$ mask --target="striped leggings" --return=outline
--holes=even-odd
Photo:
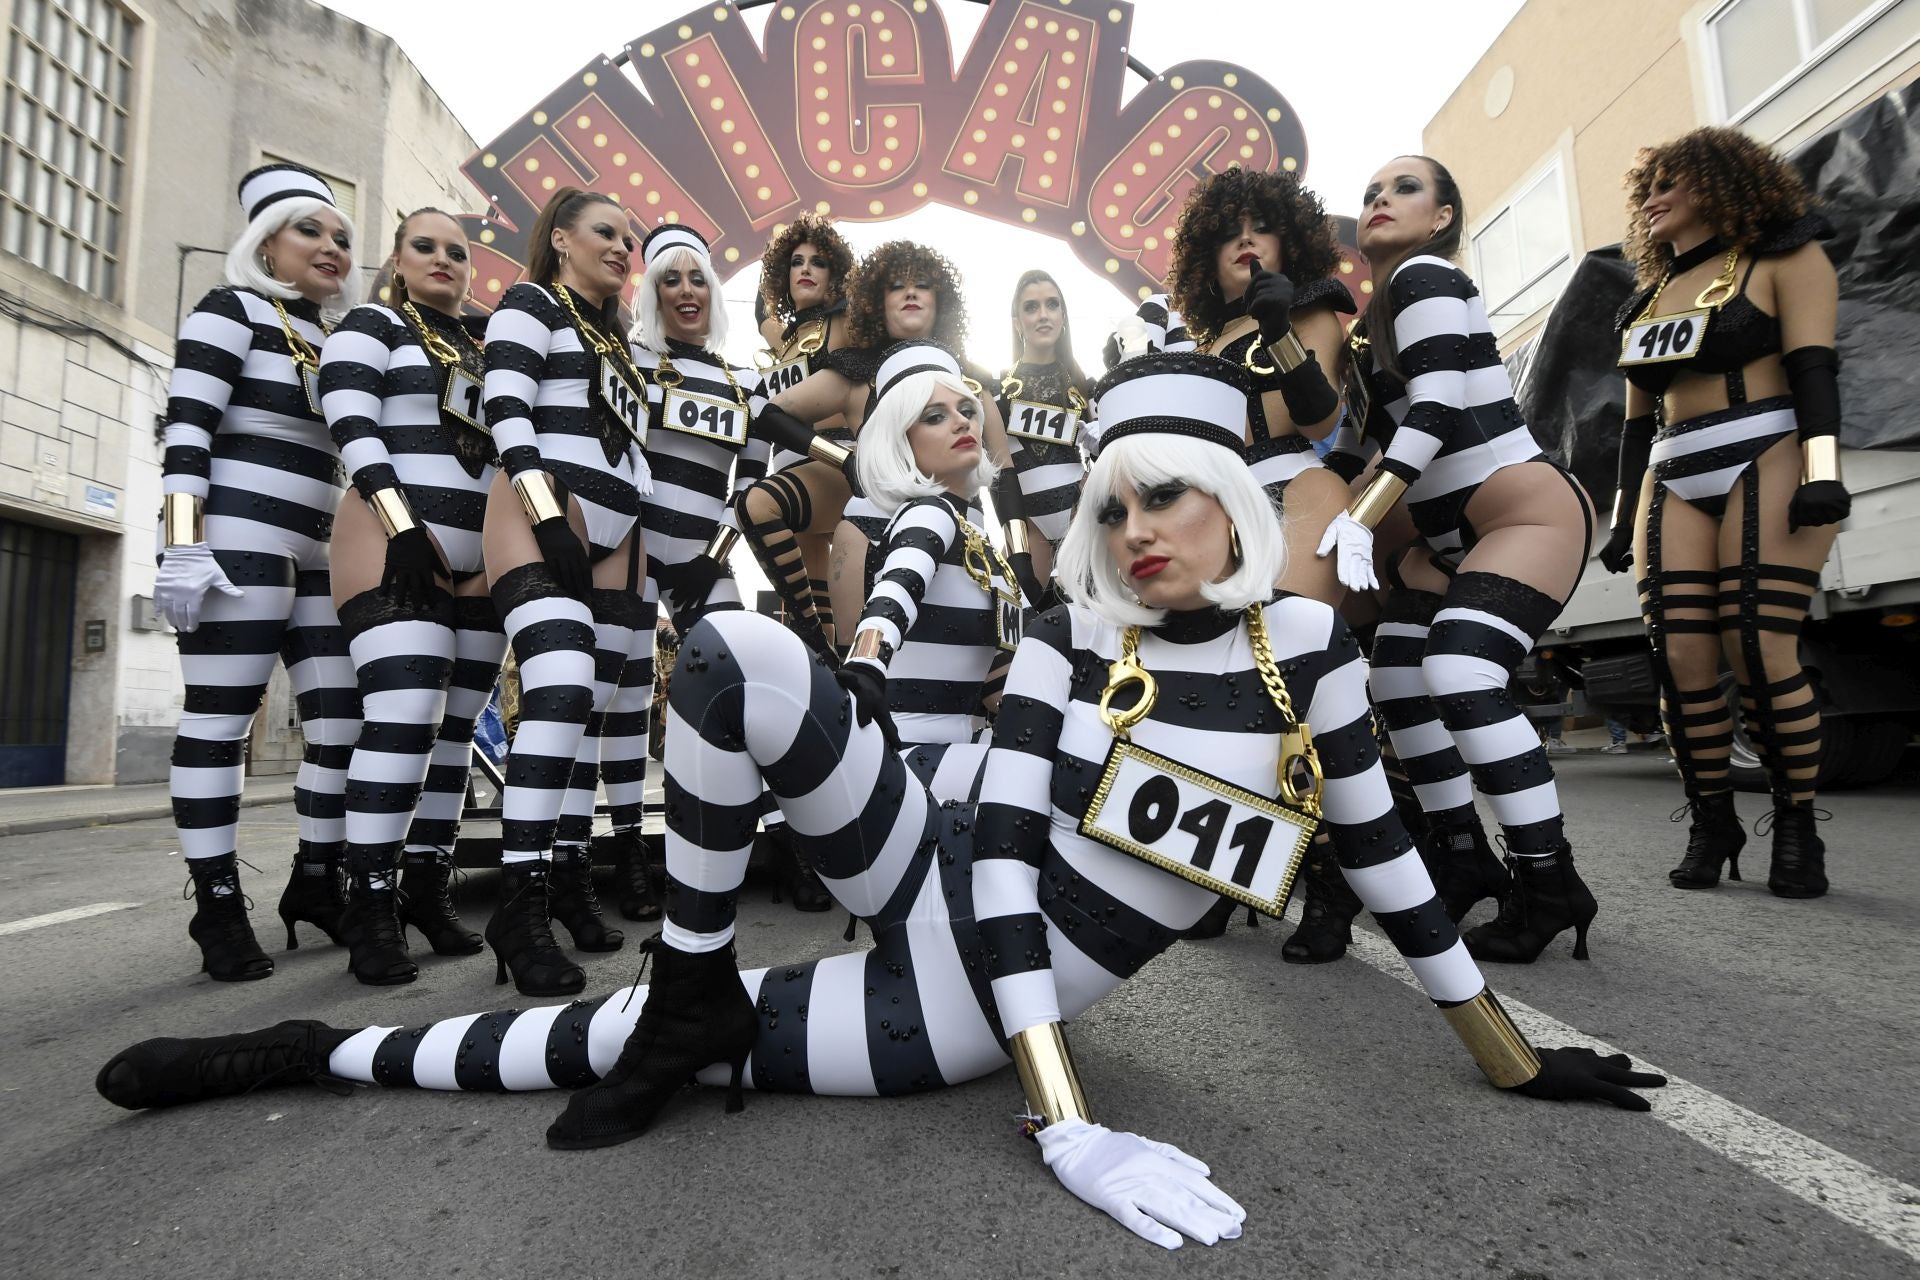
[[[234,853],[247,739],[277,658],[285,663],[305,743],[295,788],[301,856],[319,859],[339,853],[345,838],[344,799],[347,767],[361,712],[351,664],[331,596],[327,568],[302,568],[302,561],[269,552],[227,549],[215,544],[215,558],[242,595],[208,592],[198,629],[177,636],[185,687],[184,707],[172,751],[170,792],[183,855],[190,860]]]
[[[396,608],[380,590],[356,596],[340,607],[341,624],[353,658],[365,717],[347,770],[346,831],[349,869],[366,874],[375,887],[383,887],[403,853],[450,857],[464,802],[473,747],[473,725],[487,703],[505,654],[506,639],[491,601],[484,597],[454,597],[438,592],[435,606],[417,613]]]
[[[971,911],[972,805],[935,802],[899,756],[887,751],[878,725],[858,725],[850,699],[798,638],[766,618],[738,610],[703,619],[685,638],[671,686],[666,774],[669,941],[676,947],[711,950],[732,938],[735,895],[743,878],[765,781],[786,814],[795,840],[838,900],[870,923],[875,947],[808,963],[747,971],[741,976],[762,1020],[747,1079],[756,1089],[846,1095],[885,1095],[932,1089],[978,1077],[1007,1064],[1000,1037],[985,1011],[991,1001]],[[645,1003],[646,987],[634,987],[591,1001],[531,1010],[472,1014],[413,1029],[366,1027],[333,1052],[329,1069],[345,1078],[397,1086],[498,1091],[583,1086],[611,1067]],[[701,1076],[724,1079],[724,1064]]]
[[[1401,589],[1390,596],[1377,629],[1368,687],[1422,808],[1432,821],[1451,825],[1471,819],[1474,788],[1487,798],[1514,854],[1524,857],[1549,855],[1564,844],[1564,821],[1551,768],[1539,737],[1507,689],[1514,671],[1561,611],[1562,603],[1516,580],[1478,571],[1455,575],[1445,595]]]

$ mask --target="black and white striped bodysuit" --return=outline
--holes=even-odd
[[[173,749],[169,787],[184,857],[193,859],[233,853],[247,737],[277,656],[285,662],[306,744],[295,790],[302,850],[316,858],[337,851],[345,837],[343,792],[350,748],[359,727],[360,709],[353,672],[330,593],[329,540],[340,489],[338,458],[323,419],[312,409],[274,302],[247,289],[223,286],[208,292],[184,321],[178,340],[164,432],[163,490],[204,499],[206,541],[240,596],[208,591],[197,630],[177,636],[185,687],[184,707]],[[317,353],[326,339],[315,304],[296,299],[282,304],[294,332]]]
[[[1374,410],[1367,427],[1385,432],[1380,468],[1407,482],[1406,501],[1410,515],[1429,548],[1442,557],[1457,557],[1475,541],[1464,510],[1480,484],[1502,467],[1545,459],[1521,415],[1477,286],[1453,264],[1432,255],[1416,255],[1396,267],[1388,286],[1394,312],[1394,341],[1407,381],[1403,384],[1378,369],[1369,377]]]
[[[1004,384],[996,402],[1008,430],[1008,442],[1022,498],[1022,515],[1051,543],[1058,544],[1065,536],[1087,470],[1077,440],[1056,443],[1043,442],[1020,435]],[[1021,363],[1007,377],[1019,381],[1018,399],[1077,413],[1086,430],[1091,387],[1083,384],[1071,387],[1079,394],[1078,409],[1068,393],[1069,381],[1062,365]]]
[[[1213,893],[1078,833],[1111,738],[1096,706],[1122,633],[1083,612],[1061,607],[1032,626],[1016,654],[979,801],[938,805],[886,747],[878,724],[859,725],[845,692],[795,635],[747,611],[711,615],[686,636],[671,685],[667,764],[670,933],[697,940],[732,937],[733,903],[752,838],[763,778],[785,811],[795,840],[841,903],[871,923],[874,949],[741,974],[762,1018],[748,1078],[757,1089],[851,1095],[900,1094],[960,1083],[1004,1066],[1006,1034],[1057,1017],[1074,1018],[1159,954],[1218,900]],[[1363,662],[1336,614],[1321,603],[1286,596],[1264,607],[1273,649],[1296,706],[1305,712],[1326,768],[1326,822],[1349,878],[1436,1002],[1467,1001],[1485,989],[1396,818],[1371,732]],[[461,1017],[414,1030],[367,1027],[333,1052],[330,1070],[347,1078],[401,1086],[489,1090],[567,1087],[588,1083],[613,1064],[646,999],[639,989],[573,1005]],[[1138,658],[1162,682],[1161,696],[1133,741],[1265,796],[1275,795],[1279,716],[1265,700],[1242,619],[1207,611],[1142,636]]]
[[[568,795],[592,797],[597,786],[597,741],[587,735],[589,721],[606,713],[643,612],[637,590],[593,588],[584,603],[562,593],[543,561],[537,560],[499,574],[492,582],[493,600],[519,662],[523,709],[509,755],[502,819],[503,862],[540,860],[556,842],[584,846],[590,834],[592,807],[567,806]],[[588,529],[588,554],[597,561],[613,554],[638,528],[641,498],[652,482],[642,447],[599,400],[598,381],[602,356],[590,349],[568,312],[549,290],[525,281],[510,288],[487,323],[485,412],[508,475],[542,469],[581,507]],[[598,309],[576,293],[573,308],[584,316],[597,315]]]
[[[505,653],[506,638],[489,597],[442,595],[424,610],[400,609],[377,587],[343,603],[339,611],[356,670],[365,717],[348,772],[347,822],[350,862],[379,876],[400,850],[450,860],[466,792],[475,721],[485,708]],[[326,342],[319,376],[323,410],[356,490],[367,498],[381,489],[398,488],[417,519],[432,533],[457,584],[483,572],[481,534],[487,491],[497,470],[491,436],[443,410],[450,374],[428,351],[410,321],[383,305],[367,304],[350,311]],[[469,377],[483,373],[464,321],[427,308],[415,308],[422,322],[467,359]]]

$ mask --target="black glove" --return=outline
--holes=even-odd
[[[1599,559],[1610,574],[1624,573],[1633,563],[1632,546],[1634,530],[1630,524],[1612,529],[1610,538],[1599,551]]]
[[[1121,352],[1118,333],[1112,333],[1107,339],[1102,351],[1102,357],[1106,369],[1110,371],[1121,363]]]
[[[554,516],[533,525],[533,533],[545,563],[560,589],[570,597],[583,602],[587,601],[592,587],[591,565],[586,549],[564,516]]]
[[[1664,1087],[1668,1078],[1658,1074],[1634,1071],[1626,1054],[1616,1054],[1603,1057],[1590,1048],[1536,1048],[1535,1052],[1542,1065],[1542,1071],[1530,1081],[1515,1087],[1513,1091],[1538,1099],[1556,1101],[1591,1099],[1605,1101],[1623,1109],[1638,1111],[1650,1111],[1651,1103],[1631,1089]]]
[[[877,721],[880,725],[887,748],[891,753],[901,750],[901,742],[887,706],[886,677],[870,663],[849,661],[842,664],[835,673],[836,681],[852,695],[857,723],[864,726]]]
[[[1267,347],[1283,336],[1291,326],[1290,313],[1295,295],[1294,283],[1283,273],[1265,271],[1257,257],[1251,264],[1251,280],[1245,295],[1246,313],[1259,322],[1261,344]]]
[[[1028,604],[1043,611],[1047,607],[1042,601],[1051,594],[1046,584],[1040,581],[1033,566],[1033,557],[1030,551],[1009,553],[1008,560],[1014,572],[1018,585]]]
[[[671,572],[671,587],[662,582],[661,589],[670,594],[672,607],[676,618],[683,614],[696,613],[703,608],[714,586],[724,572],[725,564],[702,553],[682,564],[674,567]]]
[[[388,600],[404,609],[417,610],[426,608],[434,590],[436,577],[450,577],[426,529],[418,525],[398,532],[388,539],[384,573],[380,587]]]
[[[1801,484],[1791,496],[1788,513],[1790,533],[1805,527],[1831,525],[1845,519],[1850,514],[1851,495],[1842,482],[1835,480],[1817,480]]]

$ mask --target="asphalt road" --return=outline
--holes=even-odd
[[[1020,1090],[1009,1074],[919,1099],[872,1101],[752,1096],[744,1114],[724,1116],[717,1091],[689,1092],[648,1137],[602,1153],[550,1153],[540,1139],[560,1097],[282,1089],[164,1113],[127,1114],[94,1095],[93,1073],[117,1048],[153,1034],[210,1035],[307,1015],[342,1025],[409,1023],[515,1003],[485,957],[424,960],[420,982],[386,991],[359,987],[316,931],[283,954],[272,909],[295,836],[290,806],[249,809],[242,817],[242,855],[270,871],[248,881],[280,971],[267,982],[220,986],[197,974],[171,828],[163,821],[0,839],[0,1268],[13,1277],[621,1276],[1091,1276],[1780,1277],[1913,1275],[1920,1259],[1919,955],[1910,922],[1920,887],[1915,783],[1834,797],[1826,836],[1836,891],[1820,902],[1782,902],[1764,892],[1765,841],[1753,844],[1747,883],[1682,894],[1664,883],[1684,832],[1666,821],[1677,791],[1655,757],[1558,760],[1581,866],[1602,902],[1589,965],[1571,962],[1566,934],[1539,963],[1490,974],[1508,998],[1633,1052],[1728,1102],[1703,1108],[1657,1097],[1654,1116],[1532,1101],[1492,1091],[1419,993],[1359,957],[1312,969],[1280,962],[1281,927],[1239,928],[1213,944],[1182,943],[1072,1029],[1097,1117],[1196,1153],[1249,1212],[1242,1240],[1164,1254],[1065,1193],[1012,1128]],[[741,921],[742,962],[758,966],[839,950],[842,915],[801,916],[749,890]],[[637,956],[585,957],[592,992],[629,982]],[[5,923],[101,902],[137,906],[9,934]],[[483,922],[491,885],[478,876],[462,899],[470,924]]]

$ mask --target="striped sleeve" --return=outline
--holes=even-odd
[[[1411,486],[1445,445],[1468,404],[1468,375],[1472,365],[1469,348],[1474,329],[1470,303],[1475,286],[1462,271],[1439,258],[1423,255],[1411,258],[1395,270],[1388,287],[1394,314],[1394,339],[1400,365],[1407,374],[1408,409],[1380,465]]]
[[[1003,1029],[1007,1035],[1061,1019],[1044,919],[1038,901],[1038,879],[1048,847],[1052,808],[1050,791],[1065,709],[1070,703],[1073,665],[1071,614],[1059,606],[1030,625],[1013,657],[980,784],[972,881],[973,907],[988,975]]]
[[[901,508],[888,527],[883,562],[855,632],[878,629],[885,644],[884,654],[895,652],[912,629],[939,562],[947,555],[959,537],[959,522],[946,502],[938,498],[916,499]],[[886,660],[851,659],[886,669]]]
[[[205,497],[209,490],[212,440],[225,414],[253,340],[253,329],[241,299],[232,288],[222,287],[210,291],[191,312],[182,326],[176,347],[174,370],[169,385],[166,425],[163,434],[163,491]]]
[[[380,426],[382,413],[382,385],[390,363],[394,343],[400,338],[390,313],[372,304],[352,308],[323,346],[319,378],[322,410],[343,463],[360,493],[369,499],[379,490],[401,486]]]
[[[502,467],[512,476],[542,467],[542,460],[531,412],[552,341],[552,331],[542,316],[546,295],[536,286],[523,282],[510,288],[488,321],[485,344],[484,413],[499,452]]]
[[[1268,607],[1269,631],[1278,643],[1300,644],[1305,637],[1325,637],[1323,642],[1283,660],[1282,671],[1290,687],[1307,689],[1306,716],[1323,773],[1322,809],[1325,826],[1347,880],[1435,1003],[1451,1005],[1475,997],[1486,985],[1436,892],[1427,871],[1397,815],[1381,762],[1368,699],[1367,670],[1357,645],[1338,614],[1326,605],[1300,598],[1285,598]]]

